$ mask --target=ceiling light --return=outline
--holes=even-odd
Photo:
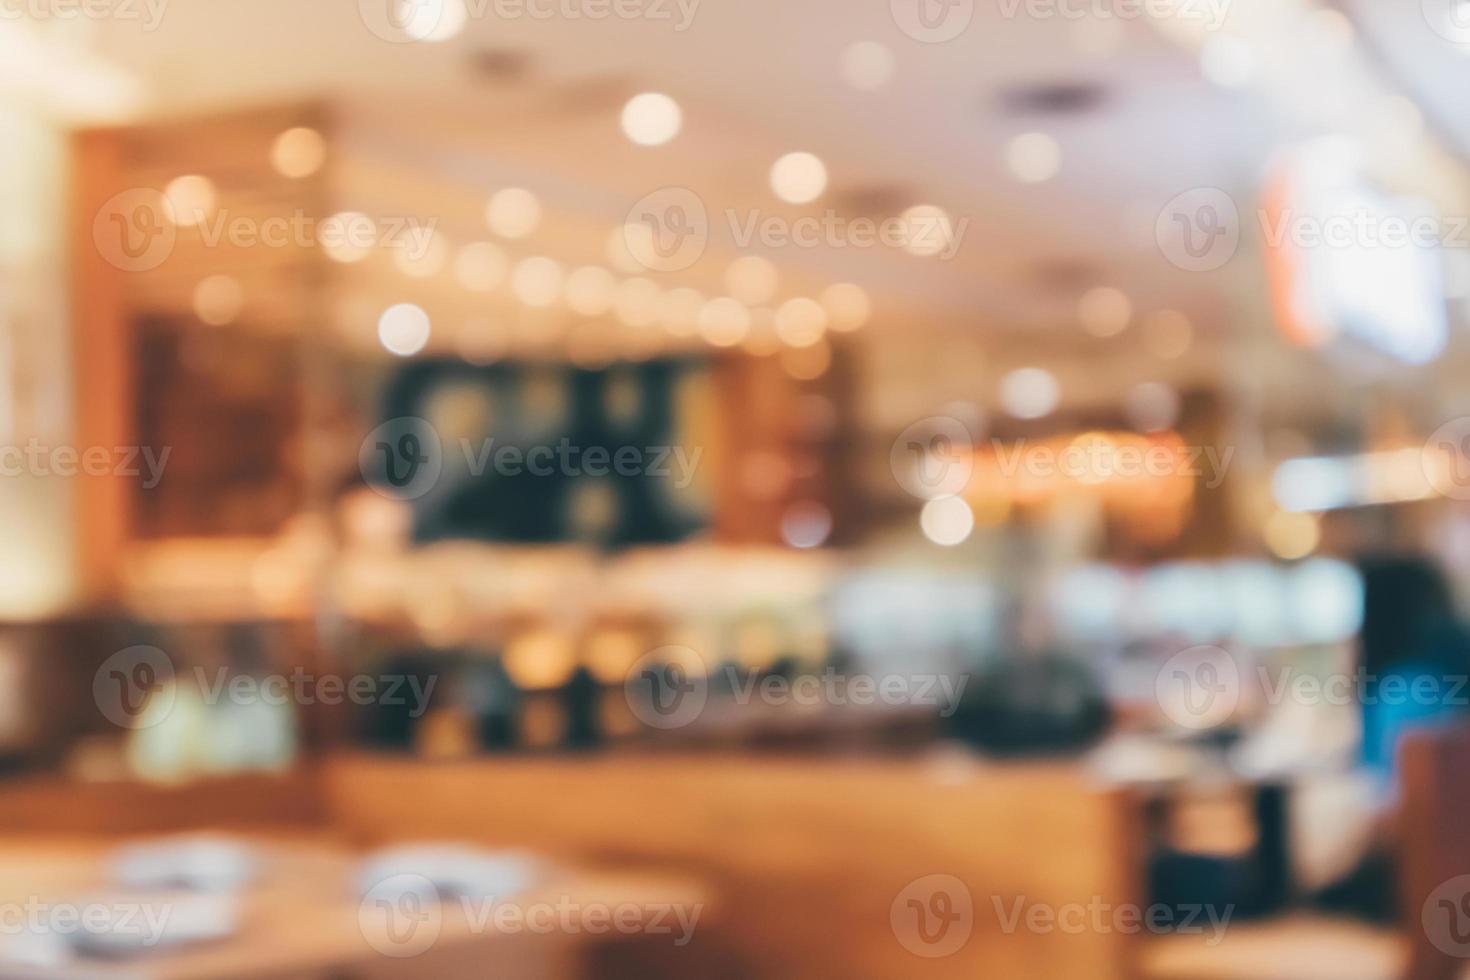
[[[733,261],[727,268],[724,278],[725,285],[730,294],[744,303],[757,304],[768,302],[775,294],[778,283],[778,271],[773,263],[759,256],[744,256]]]
[[[522,260],[515,266],[511,276],[511,288],[519,300],[529,306],[544,307],[553,305],[561,295],[564,278],[562,267],[552,259],[541,256],[531,256]]]
[[[802,204],[811,202],[821,196],[827,185],[827,173],[824,163],[816,156],[807,152],[793,152],[780,157],[773,165],[770,172],[770,185],[779,199],[794,204]]]
[[[284,131],[277,136],[272,146],[271,157],[272,164],[278,173],[289,178],[297,179],[306,177],[318,171],[325,160],[326,150],[325,140],[320,133],[313,129],[304,127],[295,127]]]
[[[465,0],[393,0],[396,11],[393,19],[412,40],[438,43],[450,40],[462,32],[468,19],[468,11]]]
[[[504,281],[508,268],[508,261],[501,247],[489,242],[474,242],[461,247],[454,261],[454,275],[462,286],[473,291],[488,292],[495,290]]]
[[[950,248],[953,241],[953,226],[950,216],[943,209],[930,205],[920,204],[906,209],[900,217],[904,239],[903,248],[911,254],[924,257],[940,255]]]
[[[747,335],[750,327],[750,313],[744,305],[732,297],[720,297],[708,301],[701,308],[698,320],[699,330],[706,341],[716,346],[727,347],[737,344]]]
[[[334,213],[322,222],[318,239],[330,260],[341,263],[355,263],[363,260],[371,253],[377,242],[378,232],[376,225],[366,214],[354,211]]]
[[[185,175],[174,179],[166,187],[164,193],[172,207],[172,216],[176,224],[182,226],[192,226],[203,222],[214,209],[216,198],[214,185],[208,178],[198,175]]]
[[[1096,287],[1083,294],[1078,305],[1078,316],[1085,330],[1097,337],[1112,337],[1122,332],[1130,324],[1133,314],[1133,306],[1127,295],[1120,290],[1112,287]]]
[[[1014,417],[1024,419],[1034,419],[1044,417],[1054,411],[1060,400],[1060,389],[1056,378],[1046,370],[1032,367],[1013,370],[1003,377],[1000,384],[1000,401],[1005,411]]]
[[[573,271],[566,279],[565,294],[568,307],[577,313],[588,316],[597,316],[607,312],[612,306],[617,287],[617,280],[609,271],[599,266],[584,266]]]
[[[698,323],[700,311],[705,301],[701,293],[689,287],[679,287],[665,293],[660,303],[658,319],[665,330],[676,336],[691,336],[698,332]]]
[[[867,323],[871,315],[871,303],[867,294],[861,287],[851,283],[837,283],[826,288],[821,295],[820,301],[828,315],[831,328],[836,331],[847,332],[859,329]]]
[[[970,536],[975,524],[974,515],[968,503],[960,496],[949,496],[929,500],[923,505],[920,516],[920,526],[923,533],[929,540],[942,546],[950,547],[960,544]]]
[[[778,337],[785,343],[794,347],[805,347],[813,345],[820,341],[826,329],[828,318],[826,310],[814,300],[804,297],[798,297],[787,301],[778,308],[775,315],[775,326]]]
[[[670,141],[679,133],[682,123],[682,113],[677,103],[669,96],[659,93],[644,93],[635,96],[626,103],[621,113],[621,125],[626,136],[634,143],[645,146],[661,145]]]
[[[525,189],[512,187],[497,191],[491,198],[486,208],[485,217],[490,230],[503,238],[514,239],[522,238],[532,233],[539,224],[541,216],[540,203],[534,194]]]
[[[659,285],[645,278],[635,277],[626,280],[618,286],[614,299],[614,311],[619,320],[628,326],[637,327],[648,326],[656,322],[659,317],[662,295]]]
[[[193,308],[199,319],[207,324],[218,326],[232,322],[237,316],[243,305],[243,292],[239,282],[233,277],[226,275],[212,275],[201,281],[193,291]]]
[[[378,322],[378,336],[383,348],[398,356],[410,356],[422,350],[430,337],[430,320],[424,310],[412,304],[404,303],[392,306],[383,312]]]

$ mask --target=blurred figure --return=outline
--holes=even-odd
[[[1380,777],[1384,794],[1392,800],[1396,789],[1393,781],[1397,747],[1404,735],[1422,727],[1452,724],[1470,716],[1464,682],[1470,675],[1470,634],[1455,613],[1450,587],[1439,569],[1423,558],[1373,557],[1360,562],[1366,591],[1360,662],[1365,677],[1363,713],[1363,762]]]

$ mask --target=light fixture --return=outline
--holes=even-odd
[[[272,144],[271,161],[276,171],[286,177],[296,179],[304,178],[318,171],[325,160],[326,144],[321,134],[313,129],[305,127],[294,127],[280,133]]]
[[[911,254],[923,257],[935,256],[943,253],[951,246],[953,239],[953,225],[948,212],[936,206],[922,204],[909,207],[901,214],[900,219],[904,240],[902,247]]]
[[[767,302],[775,295],[779,277],[775,265],[763,257],[751,255],[738,258],[727,267],[724,277],[726,287],[730,294],[744,303],[759,304]]]
[[[462,246],[455,257],[454,276],[467,289],[478,292],[489,292],[498,288],[505,278],[508,270],[508,261],[501,247],[489,242],[474,242]]]
[[[701,308],[698,319],[699,332],[704,339],[714,346],[723,347],[734,346],[744,339],[750,328],[750,314],[747,308],[735,298],[726,296],[708,300]]]
[[[1286,511],[1274,512],[1265,524],[1264,537],[1269,549],[1278,557],[1284,560],[1297,560],[1310,555],[1319,546],[1321,534],[1319,518],[1316,514]]]
[[[412,40],[435,43],[451,40],[462,32],[468,19],[468,9],[465,0],[390,0],[396,9],[393,19],[399,23],[404,33]]]
[[[698,323],[700,311],[705,301],[701,293],[689,287],[677,287],[664,294],[661,300],[658,313],[658,320],[665,330],[676,336],[692,336],[698,332]]]
[[[405,357],[414,355],[424,348],[430,336],[430,319],[423,309],[413,304],[402,303],[391,306],[383,312],[378,322],[378,337],[383,347],[393,354]]]
[[[625,280],[619,285],[614,297],[614,313],[620,321],[629,327],[646,327],[656,322],[659,316],[662,297],[662,292],[659,286],[648,278],[634,277]]]
[[[1049,372],[1041,368],[1030,367],[1013,370],[1000,379],[1000,401],[1005,411],[1014,417],[1022,419],[1034,419],[1043,417],[1055,410],[1060,400],[1060,387],[1055,377]]]
[[[618,284],[616,278],[607,270],[599,266],[589,265],[574,270],[566,279],[565,294],[568,307],[577,313],[587,316],[597,316],[607,312],[612,306]]]
[[[793,152],[782,156],[773,165],[770,172],[770,184],[776,196],[787,203],[798,204],[808,203],[821,196],[827,186],[827,170],[821,159],[809,152]]]
[[[193,226],[203,222],[215,208],[216,195],[213,183],[207,178],[200,175],[185,175],[173,179],[166,187],[164,193],[172,208],[172,217],[176,225]]]
[[[319,230],[318,240],[331,261],[347,264],[359,262],[368,257],[376,244],[378,235],[376,224],[364,213],[353,211],[345,211],[333,214],[324,220]]]
[[[536,196],[526,189],[514,187],[500,189],[491,198],[486,209],[485,216],[488,227],[498,236],[509,239],[523,238],[531,234],[539,224],[541,216],[541,206]]]
[[[655,146],[669,142],[679,133],[682,123],[682,113],[676,101],[665,94],[650,92],[636,95],[625,104],[621,116],[621,125],[626,136],[634,143],[644,146]]]
[[[967,502],[960,496],[949,496],[927,500],[922,508],[920,515],[920,528],[926,538],[938,545],[950,547],[960,544],[968,538],[973,530],[975,522],[973,512]]]
[[[826,329],[828,319],[826,311],[818,302],[806,297],[797,297],[784,302],[775,312],[775,330],[782,342],[794,347],[808,347],[820,341]]]
[[[409,243],[408,239],[400,239],[391,246],[393,260],[398,269],[404,274],[414,278],[429,278],[441,272],[449,261],[450,247],[441,235],[429,231],[419,250],[408,247]]]
[[[839,332],[848,332],[859,329],[867,323],[871,315],[871,303],[867,294],[861,287],[851,283],[837,283],[826,288],[821,294],[820,301],[828,315],[831,328]]]
[[[555,261],[545,256],[531,256],[520,261],[513,270],[511,276],[511,289],[521,302],[531,307],[547,307],[556,303],[561,294],[564,277],[563,268]]]
[[[1078,315],[1082,325],[1087,332],[1098,337],[1112,337],[1122,332],[1130,324],[1133,314],[1132,302],[1125,293],[1113,287],[1100,286],[1088,290],[1079,300]]]
[[[219,326],[232,322],[237,316],[243,305],[243,291],[237,279],[227,275],[212,275],[199,282],[193,291],[193,308],[200,320],[209,325]]]

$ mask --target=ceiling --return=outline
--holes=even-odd
[[[894,12],[913,0],[683,0],[641,0],[671,20],[504,17],[517,0],[473,0],[463,33],[442,43],[389,43],[369,29],[384,1],[197,0],[165,7],[155,29],[116,20],[67,28],[68,48],[95,70],[120,71],[140,86],[123,111],[135,118],[162,118],[284,101],[321,99],[340,107],[345,206],[371,213],[431,215],[454,243],[486,236],[480,209],[497,186],[525,186],[540,195],[547,216],[534,247],[571,264],[602,261],[606,238],[641,197],[671,185],[694,191],[710,213],[710,244],[696,265],[663,278],[715,293],[727,262],[743,253],[765,254],[782,270],[783,296],[840,281],[859,282],[874,298],[873,352],[880,365],[933,376],[931,385],[894,387],[883,414],[901,418],[937,398],[974,396],[975,377],[1030,358],[1059,367],[1069,398],[1115,398],[1122,382],[1221,370],[1217,347],[1228,335],[1270,336],[1251,245],[1216,273],[1188,272],[1167,261],[1154,237],[1154,222],[1167,201],[1190,188],[1214,187],[1251,201],[1263,164],[1281,140],[1313,131],[1314,118],[1267,85],[1227,88],[1202,78],[1197,36],[1146,20],[1027,15],[1027,10],[1075,10],[1084,4],[985,0],[961,34],[940,44],[905,35]],[[1417,3],[1387,4],[1351,3],[1374,82],[1439,99],[1427,112],[1453,145],[1470,139],[1470,123],[1452,102],[1464,86],[1447,84],[1452,66],[1470,66],[1423,26]],[[919,203],[941,206],[961,231],[953,259],[924,258],[890,247],[742,247],[733,231],[753,216],[787,220],[811,214],[882,218]],[[1134,331],[1104,341],[1077,327],[1077,297],[1097,284],[1126,290],[1139,318],[1164,307],[1182,309],[1200,326],[1202,339],[1191,356],[1166,364],[1140,356]],[[634,147],[620,132],[617,113],[630,94],[663,91],[680,101],[685,126],[669,145]],[[792,149],[813,152],[826,162],[831,182],[820,200],[800,207],[780,203],[766,184],[771,161]],[[1006,169],[1007,141],[1030,130],[1046,132],[1061,146],[1061,168],[1050,181],[1024,184]],[[858,40],[882,42],[895,56],[893,79],[878,91],[858,91],[841,78],[843,50]],[[1225,27],[1249,37],[1264,12],[1313,10],[1299,0],[1235,0]],[[563,9],[592,10],[600,0],[554,0]],[[935,332],[948,346],[922,342]]]

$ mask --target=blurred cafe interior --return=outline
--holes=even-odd
[[[1468,0],[501,0],[0,0],[0,972],[0,978],[1056,978],[1444,980],[1470,969],[1470,307],[1470,119],[1455,101],[1470,75]]]

